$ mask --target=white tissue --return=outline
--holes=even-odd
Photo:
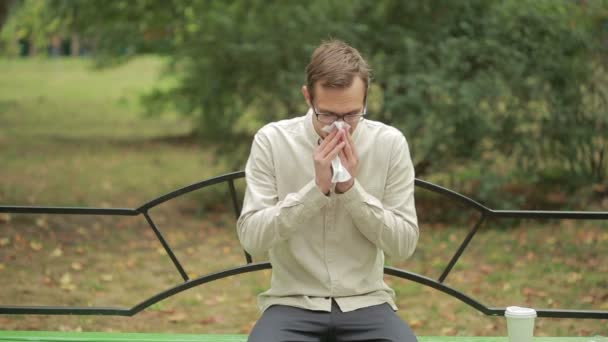
[[[346,168],[342,164],[339,155],[332,160],[333,177],[332,175],[332,183],[345,182],[351,179],[351,176]],[[336,121],[329,125],[323,127],[322,130],[327,133],[331,133],[333,130],[345,128],[346,130],[350,129],[350,125],[343,121]]]

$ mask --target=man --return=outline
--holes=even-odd
[[[273,269],[270,289],[259,296],[259,303],[262,315],[250,334],[249,341],[417,341],[410,328],[395,313],[394,293],[383,281],[384,252],[396,258],[405,259],[413,253],[419,237],[414,200],[414,172],[407,143],[402,133],[396,129],[378,122],[365,119],[367,92],[370,80],[370,69],[357,50],[340,41],[333,40],[323,43],[315,50],[306,69],[307,83],[301,89],[310,109],[305,116],[268,124],[256,133],[246,168],[247,188],[242,213],[237,224],[239,238],[245,250],[254,256],[268,255]],[[338,128],[345,124],[348,128]]]

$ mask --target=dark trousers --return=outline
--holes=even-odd
[[[341,342],[345,341],[388,342],[417,342],[417,339],[408,325],[400,319],[388,304],[383,304],[360,309],[350,312],[341,312],[337,304],[332,301],[332,312],[312,311],[288,306],[278,305],[272,306],[265,311],[254,327],[249,336],[248,342]]]

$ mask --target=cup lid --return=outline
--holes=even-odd
[[[516,306],[510,306],[506,308],[505,312],[505,316],[512,317],[522,317],[520,318],[529,317],[536,317],[537,315],[535,310],[531,308],[528,308]]]

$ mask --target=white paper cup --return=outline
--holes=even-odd
[[[530,342],[533,336],[535,319],[537,315],[534,309],[515,306],[510,306],[506,308],[505,315],[507,322],[508,337],[510,342]]]

